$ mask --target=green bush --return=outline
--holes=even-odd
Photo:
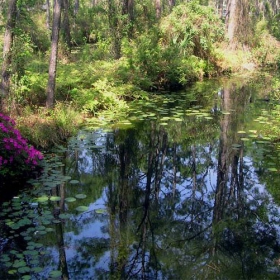
[[[134,41],[123,40],[122,51],[124,56],[127,60],[123,66],[130,74],[130,79],[132,83],[136,84],[144,89],[158,88],[168,88],[174,86],[182,86],[199,79],[206,75],[214,75],[219,69],[216,62],[218,59],[215,50],[215,43],[220,41],[224,38],[223,35],[224,25],[211,8],[199,5],[197,1],[191,1],[186,4],[176,6],[170,15],[163,18],[159,26],[151,28],[137,37]]]
[[[280,55],[280,53],[279,49],[280,45],[279,41],[269,33],[268,27],[268,23],[266,20],[262,20],[257,23],[255,33],[254,44],[254,48],[252,51],[254,57],[257,63],[263,67],[263,66],[272,65],[277,65],[277,61]]]
[[[105,79],[100,79],[93,83],[91,89],[83,89],[79,90],[74,88],[71,93],[73,99],[80,109],[81,107],[83,111],[89,113],[94,114],[101,110],[110,110],[112,111],[121,109],[127,107],[127,106],[124,100],[122,100],[122,96],[118,93],[118,88],[111,82],[104,78]]]
[[[203,6],[198,4],[198,1],[191,1],[184,5],[179,5],[174,8],[171,14],[164,18],[161,24],[161,28],[164,38],[166,44],[173,44],[179,47],[180,51],[185,55],[194,55],[203,59],[207,59],[213,55],[213,51],[215,47],[214,43],[221,41],[224,37],[224,26],[222,22],[215,13],[209,6]]]

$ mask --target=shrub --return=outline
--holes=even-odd
[[[101,110],[109,110],[111,111],[120,110],[127,107],[126,103],[123,99],[123,93],[118,93],[118,87],[115,86],[114,83],[109,81],[109,80],[105,78],[98,80],[92,84],[92,88],[86,89],[81,90],[80,94],[75,90],[72,91],[73,98],[77,103],[78,107],[82,108],[84,112],[94,114]]]
[[[15,128],[15,122],[7,116],[0,113],[0,171],[1,183],[4,177],[13,178],[20,176],[30,175],[30,172],[39,170],[41,162],[43,155],[37,150],[32,146],[28,145],[27,140],[21,136],[20,132]]]
[[[262,66],[266,66],[273,65],[277,64],[277,60],[280,54],[280,53],[279,49],[280,45],[279,41],[268,32],[268,24],[265,20],[261,20],[256,26],[255,37],[254,41],[255,45],[253,50],[252,52],[255,59],[258,64]]]
[[[197,1],[191,1],[186,4],[176,6],[170,15],[163,19],[161,26],[162,33],[164,34],[164,40],[166,44],[176,45],[185,56],[192,55],[205,59],[209,59],[214,55],[215,43],[223,40],[224,36],[224,26],[222,22],[210,7],[199,5]]]
[[[216,51],[216,44],[224,39],[224,26],[222,22],[211,8],[199,5],[198,1],[191,1],[185,4],[179,5],[173,9],[172,13],[162,19],[159,25],[144,32],[135,39],[131,41],[123,40],[122,51],[124,56],[128,62],[127,68],[133,83],[145,90],[150,89],[173,88],[177,88],[204,77],[216,75],[220,70],[218,63],[219,58]]]

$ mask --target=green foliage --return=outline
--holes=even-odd
[[[116,90],[117,89],[112,82],[109,82],[105,77],[104,79],[100,79],[93,83],[91,89],[87,89],[81,90],[80,94],[76,94],[76,90],[71,92],[74,94],[73,98],[78,104],[85,112],[93,113],[94,114],[101,110],[112,110],[110,111],[120,110],[127,107],[126,103],[121,99],[121,97]]]
[[[271,65],[275,65],[280,55],[280,50],[279,52],[280,45],[279,41],[276,40],[269,32],[268,26],[268,22],[264,20],[258,22],[256,26],[255,37],[254,50],[253,48],[252,52],[257,62],[262,66]]]
[[[106,26],[107,20],[105,10],[100,6],[94,7],[80,6],[78,13],[72,21],[71,30],[72,28],[72,34],[71,32],[72,37],[73,45],[83,45],[84,42],[91,43],[95,43],[101,38],[107,37],[108,33],[107,24]]]
[[[170,15],[163,19],[161,26],[163,32],[165,36],[165,42],[168,44],[173,44],[179,47],[180,51],[181,52],[187,55],[193,54],[201,58],[211,58],[212,52],[214,47],[214,43],[222,40],[224,33],[224,26],[218,17],[210,7],[203,6],[199,5],[197,1],[191,1],[184,5],[180,5],[175,7]]]
[[[40,108],[37,109],[36,114],[34,114],[34,110],[27,106],[22,112],[22,117],[18,119],[18,125],[20,130],[24,136],[32,143],[44,148],[48,148],[56,144],[62,143],[71,136],[76,133],[81,123],[82,118],[79,112],[70,104],[65,103],[56,103],[54,110],[50,114],[44,110]]]
[[[136,38],[134,42],[124,42],[123,52],[124,56],[126,56],[128,60],[130,71],[133,70],[133,82],[142,87],[147,88],[153,85],[157,81],[160,70],[159,64],[161,60],[161,55],[159,42],[158,29],[152,29],[148,33],[144,33]]]
[[[275,15],[271,21],[269,26],[272,33],[279,41],[280,39],[280,28],[279,24],[280,18],[280,13],[279,13]]]
[[[16,24],[17,28],[16,31],[19,30],[22,32],[16,32],[16,37],[22,33],[28,34],[30,41],[32,42],[32,46],[34,50],[38,51],[46,52],[50,46],[50,36],[49,31],[46,27],[46,18],[45,13],[41,13],[41,7],[45,4],[41,1],[37,1],[31,0],[33,1],[17,1],[18,14]]]
[[[124,56],[127,60],[126,66],[131,76],[131,81],[144,89],[174,87],[187,84],[190,82],[200,79],[206,75],[213,75],[218,71],[217,60],[214,43],[223,40],[223,25],[219,18],[216,16],[211,8],[199,5],[195,0],[188,3],[175,7],[171,14],[162,19],[160,26],[151,28],[137,37],[134,41],[123,40],[122,51]]]
[[[15,104],[21,107],[27,105],[36,105],[41,104],[43,98],[44,100],[45,98],[46,77],[47,79],[46,73],[42,74],[40,69],[38,69],[38,64],[36,65],[37,60],[35,60],[34,52],[35,46],[33,43],[29,33],[18,27],[15,31],[15,38],[12,51],[12,61],[11,70],[12,74],[11,93],[9,99],[10,104]],[[29,63],[33,60],[32,64]],[[32,67],[36,67],[35,69]]]
[[[275,77],[274,77],[271,82],[272,86],[272,92],[270,94],[270,98],[275,101],[279,102],[280,100],[280,80],[279,76]]]
[[[25,67],[26,62],[32,57],[33,49],[33,45],[32,43],[29,35],[25,33],[21,29],[17,29],[15,33],[16,33],[15,41],[13,47],[12,73],[16,73],[20,78],[24,73]]]
[[[19,78],[16,74],[13,78],[13,86],[12,90],[11,99],[16,102],[17,106],[22,107],[27,105],[30,106],[35,107],[39,105],[43,105],[45,101],[45,89],[47,80],[47,76],[40,73],[35,73],[30,71],[26,71],[25,75]]]
[[[104,38],[99,35],[98,34],[96,44],[94,45],[94,49],[90,56],[92,60],[105,60],[111,57],[111,45],[112,43],[110,38]]]

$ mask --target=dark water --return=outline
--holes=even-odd
[[[280,221],[279,217],[280,187],[279,173],[280,167],[280,147],[258,133],[263,125],[272,126],[265,117],[270,114],[270,105],[262,99],[269,87],[250,79],[234,79],[199,84],[185,92],[162,95],[155,94],[152,100],[136,103],[128,116],[129,121],[123,121],[110,130],[102,128],[94,129],[92,124],[69,142],[68,147],[51,154],[45,176],[41,181],[36,182],[33,190],[25,192],[4,205],[2,210],[1,245],[2,250],[0,279],[103,279],[280,279]]]

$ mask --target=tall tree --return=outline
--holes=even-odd
[[[10,72],[10,68],[12,61],[12,49],[14,38],[14,29],[16,25],[17,0],[9,0],[8,10],[7,15],[7,23],[4,38],[3,45],[4,43],[3,50],[3,57],[1,87],[1,108],[2,106],[2,98],[6,97],[9,93],[10,83],[10,78],[11,74]]]
[[[131,38],[133,34],[134,15],[134,0],[123,0],[122,7],[122,14],[127,18],[125,22],[122,22],[128,26],[128,34],[129,38]]]
[[[226,29],[230,47],[234,49],[238,41],[244,44],[248,44],[248,39],[251,33],[251,22],[252,18],[250,18],[250,0],[228,0],[227,6],[226,25]]]
[[[119,13],[118,4],[119,4],[117,0],[107,0],[108,6],[108,14],[109,26],[113,42],[113,51],[114,57],[115,59],[119,59],[121,56],[121,33],[120,28]]]
[[[174,0],[168,0],[169,7],[170,11],[171,12],[176,3],[176,1]]]
[[[54,98],[55,86],[56,78],[57,62],[58,48],[59,34],[60,28],[61,14],[62,0],[54,0],[53,18],[52,31],[51,51],[50,55],[49,70],[49,75],[47,87],[47,94],[46,107],[51,109],[54,105]]]
[[[224,6],[224,2],[226,1],[223,0],[217,0],[217,10],[220,17],[221,19],[223,16]]]
[[[161,16],[161,11],[162,13],[161,8],[161,0],[155,0],[155,5],[156,13],[156,17],[159,19]]]
[[[74,7],[74,15],[76,16],[78,13],[80,6],[80,1],[79,0],[75,0]]]
[[[49,31],[50,29],[50,1],[48,0],[46,0],[46,5],[45,3],[46,9],[46,26]]]
[[[69,13],[69,8],[70,10],[69,4],[69,0],[62,0],[62,25],[61,27],[63,40],[66,45],[67,49],[67,53],[71,51],[71,35],[70,30]]]

